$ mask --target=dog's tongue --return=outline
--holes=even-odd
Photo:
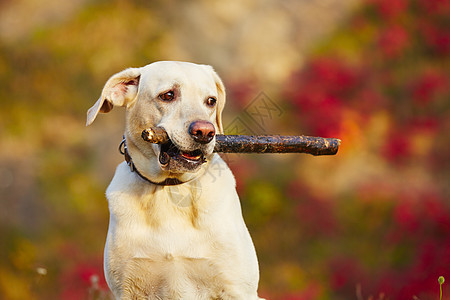
[[[194,152],[188,153],[190,152],[185,152],[181,151],[181,155],[186,158],[192,160],[199,160],[201,158],[201,154],[199,154]]]

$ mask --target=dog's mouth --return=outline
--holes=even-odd
[[[199,149],[191,151],[182,151],[174,144],[170,140],[160,146],[159,162],[162,169],[168,171],[180,173],[185,172],[194,172],[205,162],[206,162],[204,153]]]

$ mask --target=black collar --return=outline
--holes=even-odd
[[[167,186],[183,184],[184,182],[181,181],[176,178],[166,178],[164,181],[160,182],[154,182],[149,179],[140,173],[133,162],[131,157],[127,149],[126,140],[124,136],[123,139],[119,146],[119,152],[123,155],[124,155],[125,160],[130,168],[131,172],[135,172],[140,178],[148,182],[149,183],[162,186]]]

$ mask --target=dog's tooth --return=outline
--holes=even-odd
[[[170,158],[169,154],[165,152],[161,152],[159,158],[159,162],[164,166],[168,164],[170,160]]]

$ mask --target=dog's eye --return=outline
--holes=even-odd
[[[165,93],[159,95],[159,98],[163,101],[169,102],[174,100],[175,96],[173,91],[169,91]]]
[[[211,97],[209,97],[206,102],[207,105],[211,107],[215,106],[215,105],[217,101],[215,98]]]

